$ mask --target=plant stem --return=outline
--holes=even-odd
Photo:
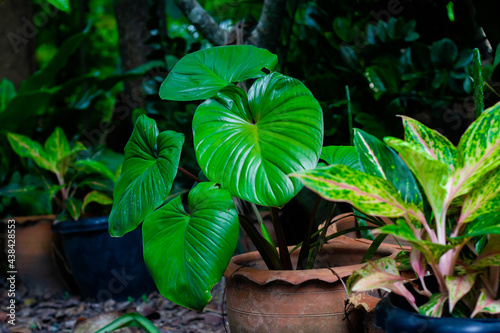
[[[199,183],[200,183],[203,181],[185,169],[179,166],[178,169],[179,171],[187,176],[193,180]]]
[[[493,292],[493,296],[496,300],[498,293],[499,284],[500,276],[500,267],[498,266],[494,266],[490,267],[490,279],[491,287]]]
[[[271,207],[271,211],[273,223],[278,242],[280,258],[282,265],[285,270],[291,270],[293,269],[285,238],[283,229],[279,218],[278,209],[275,207]]]
[[[349,132],[350,138],[350,145],[353,146],[353,130],[352,115],[351,104],[350,93],[348,85],[345,86],[347,103],[348,117]]]
[[[316,214],[318,208],[321,201],[321,198],[318,196],[314,207],[311,216],[306,234],[299,254],[297,266],[297,269],[303,269],[307,268],[307,258],[309,253],[313,227],[314,227],[314,221]]]
[[[282,270],[283,268],[279,257],[274,254],[274,250],[269,242],[263,238],[255,228],[252,223],[244,215],[239,215],[239,220],[240,224],[245,231],[248,235],[257,249],[267,266],[271,270]]]
[[[318,241],[317,245],[314,250],[312,255],[309,255],[307,265],[307,269],[311,269],[313,267],[315,258],[316,258],[326,240],[327,231],[330,225],[336,208],[336,204],[332,202],[332,207],[325,222],[325,225]]]

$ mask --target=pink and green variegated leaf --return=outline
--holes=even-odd
[[[386,257],[373,262],[370,262],[360,269],[355,271],[347,280],[347,287],[349,291],[359,292],[371,290],[379,288],[387,288],[395,293],[404,297],[409,301],[412,306],[416,308],[414,297],[403,284],[408,280],[400,276],[396,260]]]
[[[453,186],[457,189],[454,197],[470,192],[481,178],[487,173],[500,165],[500,102],[495,105],[484,111],[478,119],[474,121],[462,136],[458,146],[458,156],[459,164],[456,172],[457,179]]]
[[[310,189],[314,191],[327,200],[347,202],[351,204],[357,209],[367,214],[379,216],[394,217],[402,216],[410,211],[410,207],[406,204],[391,183],[384,179],[366,174],[343,165],[335,165],[326,167],[313,169],[295,173],[289,176],[298,178]]]
[[[445,137],[439,133],[427,127],[421,123],[411,118],[404,116],[402,116],[405,133],[405,141],[419,148],[432,159],[437,160],[448,166],[451,170],[455,169],[457,162],[457,151],[455,146]]]
[[[473,221],[482,215],[494,213],[500,217],[500,170],[497,168],[484,175],[481,179],[468,195],[463,204],[460,219],[461,223],[465,223]],[[498,219],[493,216],[489,217],[498,221]]]
[[[410,254],[410,259],[411,266],[417,276],[421,279],[427,274],[427,262],[422,252],[414,248],[413,248]]]
[[[449,294],[449,311],[451,314],[457,302],[469,292],[473,286],[476,280],[477,273],[472,274],[468,274],[460,276],[445,276],[445,281]]]
[[[471,318],[475,317],[478,313],[483,313],[496,314],[500,313],[500,299],[496,300],[491,297],[487,294],[486,290],[482,289],[477,301],[475,308],[471,315]]]
[[[384,140],[386,144],[397,151],[416,177],[424,191],[435,215],[438,222],[441,216],[447,212],[443,212],[443,205],[447,192],[445,187],[450,177],[450,171],[449,166],[436,159],[432,159],[427,153],[422,152],[421,148],[414,144],[411,144],[399,139],[390,137],[386,137]]]
[[[472,265],[475,269],[482,268],[493,266],[500,266],[500,235],[491,235],[485,247],[481,253],[476,259]]]
[[[444,305],[448,297],[449,296],[443,293],[434,293],[430,298],[428,302],[423,305],[419,307],[419,314],[426,316],[433,317],[441,317]]]

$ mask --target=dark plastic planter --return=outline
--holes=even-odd
[[[70,220],[57,223],[51,228],[60,235],[62,246],[70,268],[83,298],[98,301],[105,301],[111,298],[120,301],[132,297],[136,298],[154,291],[156,287],[144,263],[142,244],[142,232],[140,227],[120,238],[114,238],[109,235],[108,228],[108,216],[104,217],[86,218],[75,221]]]
[[[375,326],[384,330],[388,333],[462,333],[496,333],[500,332],[500,320],[488,319],[473,319],[448,317],[436,318],[424,316],[420,315],[413,311],[411,307],[406,300],[402,297],[391,292],[387,297],[381,300],[378,304],[375,310],[376,321]],[[415,295],[417,299],[417,305],[419,295]]]

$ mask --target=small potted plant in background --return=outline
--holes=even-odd
[[[465,132],[456,147],[440,134],[411,118],[403,117],[405,140],[389,137],[384,138],[385,144],[358,129],[355,136],[355,145],[363,162],[363,172],[341,165],[337,165],[299,172],[293,174],[308,187],[328,200],[349,202],[357,209],[367,214],[393,218],[396,223],[382,227],[377,231],[407,240],[413,247],[408,262],[418,278],[418,284],[401,276],[395,260],[386,258],[369,263],[350,277],[348,281],[349,289],[356,292],[379,288],[391,289],[391,295],[379,303],[376,312],[378,326],[390,332],[496,332],[500,331],[499,267],[500,259],[498,236],[500,229],[500,110],[500,103],[482,113]],[[395,171],[405,169],[408,177],[395,176]],[[426,277],[430,271],[432,278]]]
[[[54,209],[54,218],[50,222],[57,237],[47,241],[52,245],[48,249],[55,251],[55,257],[66,262],[82,296],[98,298],[98,300],[131,296],[140,296],[142,292],[138,293],[134,289],[145,283],[150,283],[150,288],[145,292],[153,290],[153,285],[145,267],[140,252],[141,234],[137,233],[124,240],[111,239],[107,232],[108,215],[112,201],[111,197],[115,182],[120,172],[123,156],[101,148],[92,151],[76,140],[71,145],[63,130],[58,126],[42,145],[23,135],[12,133],[7,134],[8,140],[15,153],[24,158],[29,158],[39,168],[38,172],[43,181],[37,190],[43,191]],[[136,281],[125,281],[125,285],[110,285],[112,280],[124,281],[122,276],[132,276]],[[29,269],[18,260],[19,270],[22,278]],[[125,260],[115,256],[120,251],[130,251]],[[37,269],[45,271],[51,267],[38,267],[48,262],[36,264]],[[30,243],[36,243],[41,240],[31,236]],[[49,171],[52,175],[45,175],[41,170]],[[41,271],[33,273],[38,277]],[[24,191],[20,187],[19,194]],[[96,262],[96,257],[102,258]],[[101,205],[100,210],[96,204]],[[105,254],[109,252],[115,255]]]
[[[161,293],[169,299],[183,306],[201,311],[209,301],[211,289],[221,278],[225,271],[228,278],[228,306],[238,307],[257,302],[262,289],[270,285],[274,298],[287,294],[283,288],[287,287],[294,300],[282,298],[277,305],[270,307],[271,301],[265,299],[251,310],[253,314],[245,316],[238,315],[242,307],[228,312],[232,332],[244,331],[249,332],[278,331],[292,327],[296,330],[327,332],[336,324],[339,331],[347,331],[349,327],[344,321],[346,292],[340,280],[348,276],[360,261],[371,245],[343,240],[325,246],[327,225],[321,232],[321,237],[313,238],[313,218],[309,224],[308,234],[302,247],[291,255],[284,238],[278,209],[288,203],[302,188],[300,180],[289,178],[288,174],[316,167],[321,154],[323,138],[323,119],[321,107],[311,93],[300,81],[273,71],[277,64],[277,57],[268,51],[251,46],[224,46],[198,51],[186,56],[179,61],[162,84],[160,95],[163,99],[180,101],[205,100],[197,108],[193,118],[194,151],[202,173],[198,177],[178,166],[184,139],[183,135],[170,130],[160,132],[154,120],[143,115],[138,118],[131,137],[125,148],[125,161],[114,191],[114,202],[108,225],[111,235],[120,237],[142,224],[145,261]],[[258,206],[270,208],[278,244],[278,251],[262,221],[262,236],[250,221],[236,209],[235,203],[249,203],[258,219]],[[248,234],[259,251],[247,259],[237,258],[226,271],[238,239],[239,223]],[[178,170],[196,181],[185,202],[181,196],[168,197]],[[283,321],[283,309],[291,310],[290,304],[301,297],[311,299],[307,305],[295,307],[293,320]],[[255,287],[238,306],[233,293],[242,290],[238,281]],[[320,258],[324,267],[350,266],[310,270],[305,275],[293,268],[312,268],[315,258]],[[395,249],[385,247],[377,252],[376,257],[395,255]],[[313,297],[318,295],[317,285],[332,306],[327,306]],[[256,276],[239,265],[256,265]],[[342,295],[339,299],[332,298],[334,294]],[[312,320],[311,315],[323,315]],[[353,325],[359,325],[359,320],[353,320]],[[251,86],[247,80],[255,80]]]

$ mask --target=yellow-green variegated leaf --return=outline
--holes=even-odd
[[[445,281],[449,294],[449,311],[451,314],[457,302],[469,292],[473,286],[476,280],[477,273],[472,274],[468,274],[461,276],[445,276]]]
[[[113,203],[113,199],[107,195],[101,192],[95,190],[90,192],[84,197],[84,198],[82,206],[82,211],[84,211],[87,205],[93,202],[97,203],[101,205],[110,205]]]
[[[444,214],[443,205],[447,192],[446,185],[449,179],[450,175],[448,166],[440,161],[432,158],[426,153],[425,153],[417,146],[396,138],[387,137],[383,139],[389,146],[397,151],[415,176],[424,190],[430,205],[436,217],[436,220],[441,221],[440,217]]]
[[[441,317],[443,309],[445,303],[448,298],[448,295],[444,293],[434,293],[430,298],[428,302],[423,305],[419,307],[419,314],[426,316],[433,317]]]
[[[493,266],[500,266],[500,235],[491,235],[485,247],[481,253],[472,264],[472,268],[478,269]]]
[[[463,223],[471,222],[475,220],[479,217],[488,214],[490,219],[498,225],[500,225],[500,170],[497,168],[484,175],[478,183],[466,197],[463,203],[460,221]]]
[[[318,168],[292,174],[289,176],[298,178],[303,182],[305,186],[314,191],[327,200],[336,201],[347,202],[351,204],[357,209],[367,214],[379,216],[396,217],[404,215],[407,213],[412,213],[410,208],[403,200],[392,184],[384,179],[366,174],[343,165],[334,165],[329,167]]]
[[[454,185],[455,189],[454,197],[460,196],[470,191],[486,173],[496,168],[500,165],[500,103],[497,104],[483,112],[477,120],[472,123],[461,138],[458,147],[458,156],[459,164],[456,171],[457,179]]]
[[[359,158],[362,169],[360,170],[371,175],[383,178],[392,183],[403,199],[407,203],[411,203],[423,210],[423,200],[420,191],[413,175],[403,160],[391,149],[385,145],[382,141],[371,135],[360,130],[356,129],[354,135],[354,144],[359,155]]]
[[[496,300],[489,296],[486,290],[482,289],[477,301],[475,308],[472,314],[471,313],[471,318],[475,317],[478,313],[483,313],[496,314],[500,313],[500,299]]]
[[[437,160],[446,165],[452,170],[455,170],[457,162],[457,149],[448,139],[438,132],[427,127],[421,123],[411,118],[404,116],[402,116],[405,134],[405,141],[419,148],[432,159]]]
[[[42,145],[37,142],[32,140],[28,137],[23,135],[12,133],[8,133],[7,136],[9,142],[15,153],[20,156],[30,158],[41,168],[47,170],[57,173],[57,166],[52,159],[50,159],[47,153]]]

